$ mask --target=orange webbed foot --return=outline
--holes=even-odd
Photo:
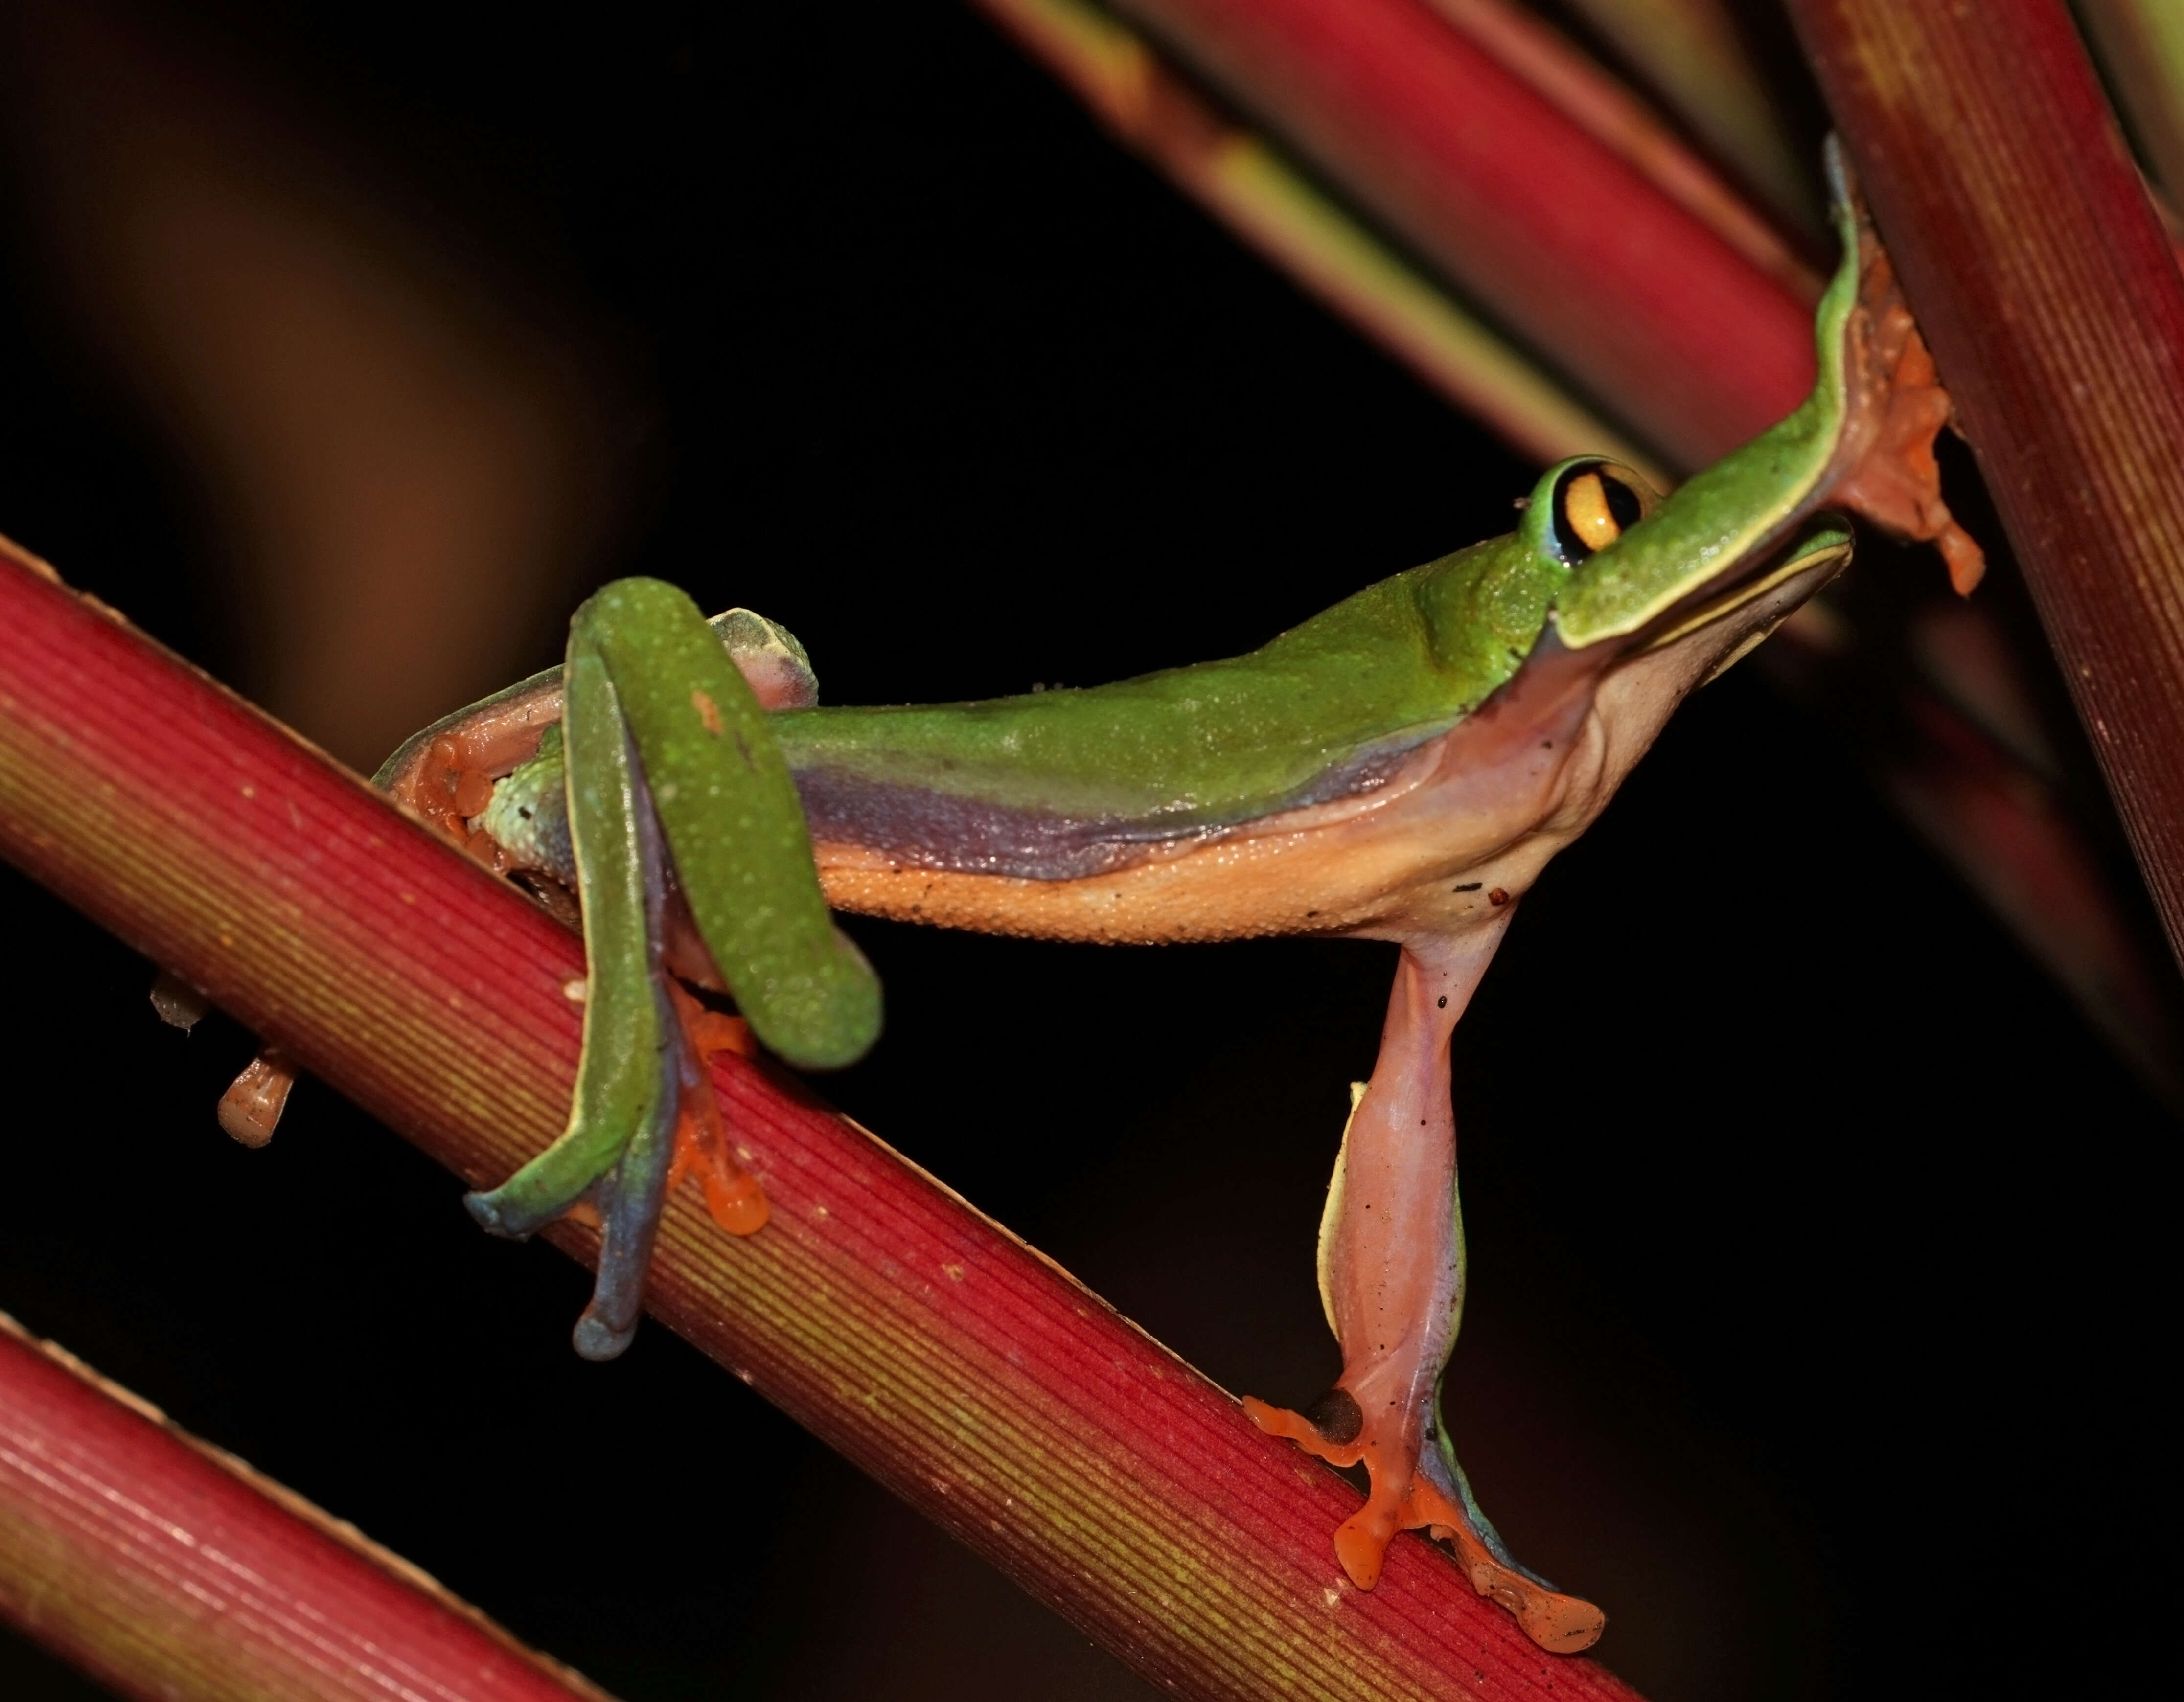
[[[496,785],[487,765],[494,754],[459,731],[433,740],[418,773],[404,786],[398,786],[396,796],[476,859],[497,872],[504,872],[507,862],[489,835],[472,831],[468,822],[487,810]]]
[[[1407,1458],[1365,1439],[1362,1413],[1354,1398],[1338,1387],[1303,1414],[1245,1397],[1245,1413],[1265,1432],[1287,1438],[1339,1468],[1365,1463],[1372,1482],[1366,1505],[1337,1529],[1333,1541],[1336,1557],[1355,1587],[1369,1591],[1379,1582],[1389,1543],[1403,1530],[1422,1529],[1436,1540],[1451,1543],[1474,1590],[1508,1610],[1531,1641],[1552,1653],[1574,1654],[1593,1646],[1604,1629],[1605,1616],[1596,1605],[1555,1590],[1500,1560],[1460,1505],[1431,1481],[1415,1454]]]
[[[712,1057],[726,1051],[749,1057],[755,1049],[749,1026],[742,1019],[711,1010],[677,986],[672,992],[685,1036],[681,1110],[667,1188],[671,1192],[688,1175],[698,1176],[710,1214],[722,1230],[738,1236],[756,1233],[770,1219],[770,1205],[760,1183],[735,1160],[705,1064]]]
[[[1865,326],[1859,372],[1853,378],[1856,406],[1867,416],[1867,430],[1853,436],[1864,451],[1836,472],[1830,501],[1859,514],[1897,538],[1935,543],[1947,566],[1953,587],[1960,595],[1969,595],[1985,574],[1985,556],[1979,544],[1956,522],[1942,496],[1934,442],[1953,418],[1953,405],[1896,281],[1892,264],[1860,213],[1864,263],[1859,290]]]

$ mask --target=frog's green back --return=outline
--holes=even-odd
[[[784,752],[811,802],[814,781],[909,791],[1000,809],[1176,831],[1233,821],[1329,793],[1362,763],[1410,746],[1461,720],[1514,673],[1535,643],[1567,570],[1513,536],[1485,542],[1371,587],[1245,656],[1160,672],[1102,687],[942,705],[788,710],[772,718]]]

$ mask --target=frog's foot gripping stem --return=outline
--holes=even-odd
[[[579,1354],[598,1361],[617,1357],[632,1341],[641,1314],[644,1285],[677,1149],[686,1078],[680,1028],[669,1018],[666,1044],[655,1048],[652,1091],[626,1140],[601,1136],[597,1116],[587,1121],[581,1087],[578,1115],[561,1139],[497,1189],[465,1195],[465,1204],[489,1233],[521,1239],[562,1216],[593,1222],[602,1234],[593,1293],[571,1335]]]
[[[1532,1641],[1551,1652],[1572,1655],[1593,1646],[1604,1629],[1605,1616],[1596,1605],[1559,1592],[1513,1560],[1475,1505],[1462,1477],[1433,1450],[1403,1458],[1403,1450],[1364,1441],[1363,1414],[1357,1399],[1339,1384],[1304,1414],[1281,1409],[1247,1397],[1242,1404],[1261,1430],[1295,1442],[1307,1451],[1336,1466],[1367,1466],[1372,1486],[1368,1502],[1334,1535],[1334,1549],[1345,1571],[1361,1590],[1377,1584],[1388,1544],[1401,1531],[1418,1529],[1451,1545],[1474,1589],[1507,1609]]]
[[[688,1174],[699,1177],[711,1216],[731,1234],[750,1235],[764,1226],[771,1210],[762,1188],[734,1159],[708,1073],[707,1060],[723,1051],[751,1052],[748,1026],[739,1020],[710,1010],[671,981],[665,982],[660,1069],[635,1132],[593,1175],[585,1173],[608,1143],[593,1143],[580,1117],[567,1137],[498,1189],[467,1195],[465,1204],[488,1232],[510,1238],[523,1238],[565,1215],[593,1223],[603,1236],[593,1296],[573,1332],[577,1351],[588,1359],[618,1357],[633,1338],[642,1307],[644,1283],[666,1195]]]
[[[1942,495],[1934,442],[1953,418],[1953,405],[1902,293],[1891,259],[1880,242],[1845,159],[1839,138],[1830,136],[1825,154],[1836,198],[1852,210],[1860,267],[1857,313],[1848,323],[1852,357],[1847,377],[1850,417],[1843,438],[1845,452],[1830,471],[1825,501],[1858,514],[1899,540],[1932,542],[1944,559],[1953,589],[1967,597],[1985,575],[1982,548],[1955,521]]]

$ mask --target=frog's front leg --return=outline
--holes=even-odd
[[[1354,1584],[1368,1590],[1378,1582],[1387,1545],[1401,1530],[1423,1527],[1455,1543],[1474,1588],[1507,1606],[1535,1642],[1561,1653],[1590,1647],[1605,1623],[1596,1606],[1563,1594],[1515,1563],[1474,1503],[1439,1416],[1439,1382],[1460,1322],[1465,1276],[1449,1062],[1451,1035],[1507,925],[1507,912],[1460,938],[1412,940],[1402,950],[1373,1074],[1352,1109],[1323,1220],[1319,1268],[1323,1301],[1345,1357],[1337,1384],[1305,1415],[1245,1400],[1255,1422],[1338,1466],[1366,1465],[1372,1482],[1368,1504],[1335,1533],[1335,1554]]]

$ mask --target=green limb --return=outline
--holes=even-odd
[[[870,1045],[880,1021],[878,983],[854,947],[834,930],[818,885],[800,804],[762,710],[716,633],[682,594],[655,581],[626,581],[607,587],[580,609],[571,630],[560,736],[570,845],[582,915],[588,965],[582,1049],[571,1121],[559,1139],[499,1188],[467,1197],[471,1213],[496,1234],[523,1238],[588,1199],[601,1215],[602,1245],[593,1297],[573,1332],[577,1352],[591,1360],[616,1357],[634,1333],[674,1147],[688,1043],[668,998],[662,927],[670,854],[702,939],[758,1036],[792,1063],[819,1067],[850,1062]],[[808,675],[808,663],[784,648],[783,667]]]
[[[576,615],[570,654],[596,655],[610,673],[682,893],[699,933],[736,1002],[761,1041],[788,1062],[806,1068],[838,1068],[861,1056],[878,1033],[881,1010],[878,980],[855,947],[834,928],[816,875],[810,837],[791,775],[759,704],[718,637],[686,594],[659,581],[631,578],[606,586]]]
[[[565,1213],[616,1165],[637,1133],[666,1119],[671,1135],[679,1031],[658,988],[660,913],[663,887],[657,834],[611,679],[602,659],[571,640],[563,723],[571,833],[583,918],[588,968],[582,1047],[571,1119],[563,1135],[498,1189],[469,1195],[465,1204],[486,1228],[499,1234],[521,1238]]]

